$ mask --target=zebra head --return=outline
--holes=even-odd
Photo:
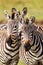
[[[36,32],[37,28],[33,23],[31,23],[30,24],[30,20],[32,21],[31,22],[34,20],[31,20],[31,18],[29,20],[27,17],[23,22],[22,24],[22,21],[19,27],[21,28],[19,28],[21,32],[21,42],[24,46],[27,52],[31,47],[32,43],[32,36],[34,29]]]
[[[28,32],[29,28],[28,30],[29,26],[28,27],[29,22],[29,19],[24,20],[26,21],[21,22],[19,28],[20,26],[19,30],[21,31],[21,44],[25,45],[23,46],[26,47],[27,50],[27,47],[29,44],[31,40],[30,40],[28,36],[29,36]],[[28,47],[28,49],[29,49],[29,48]]]
[[[19,28],[18,27],[19,27],[19,20],[18,20],[18,17],[17,18],[14,18],[14,15],[13,14],[11,16],[9,14],[7,14],[7,12],[5,11],[6,14],[6,18],[7,18],[7,34],[8,34],[8,38],[9,40],[7,40],[7,42],[10,41],[12,42],[13,39],[13,42],[15,42],[18,41],[19,38],[19,32],[18,31]],[[12,12],[14,12],[14,10]],[[7,15],[9,15],[8,17]],[[17,40],[15,41],[15,39]],[[17,12],[15,13],[16,14]],[[10,18],[9,17],[10,16]]]
[[[24,20],[24,17],[22,15],[26,15],[26,12],[27,12],[26,8],[23,9],[23,14],[20,14],[20,11],[16,10],[15,8],[12,8],[12,15],[11,16],[7,13],[7,11],[5,11],[5,14],[6,14],[5,16],[6,16],[8,23],[7,23],[7,33],[8,33],[8,38],[11,39],[11,41],[19,37],[20,38],[21,37],[21,34],[20,37],[19,37],[19,34],[21,33],[21,31],[19,31],[20,29],[19,28],[21,27],[20,25],[21,25],[21,21],[23,23]],[[9,17],[10,16],[10,17]],[[17,16],[17,17],[16,17]],[[21,20],[22,19],[22,20]]]

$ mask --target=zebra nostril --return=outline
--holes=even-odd
[[[25,51],[29,51],[31,47],[32,46],[28,43],[27,43],[25,44],[24,45]]]
[[[12,40],[10,35],[6,40],[6,42],[10,45],[11,45],[13,41]]]

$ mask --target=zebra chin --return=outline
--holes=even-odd
[[[26,44],[24,44],[25,51],[29,51],[31,49],[31,45],[28,43]]]

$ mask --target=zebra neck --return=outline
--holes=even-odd
[[[31,47],[31,51],[35,54],[37,54],[39,52],[41,51],[39,50],[43,51],[41,50],[42,44],[41,39],[39,35],[36,35],[35,32],[32,36],[32,43],[30,43]]]
[[[18,43],[14,44],[14,46],[9,46],[6,42],[4,45],[4,49],[3,50],[5,53],[6,54],[10,56],[10,57],[14,57],[16,55],[14,54],[19,54],[19,47]]]
[[[35,45],[32,47],[31,48],[29,51],[29,52],[33,57],[37,57],[37,58],[41,56],[42,54],[42,47],[41,43],[37,45]]]
[[[34,44],[31,48],[32,52],[36,53],[40,50],[42,45],[41,44],[41,43],[36,44],[38,45]]]
[[[41,48],[40,42],[39,41],[36,45],[34,42],[31,48],[32,52],[37,53]]]
[[[12,37],[11,39],[8,39],[5,43],[4,48],[9,49],[13,49],[14,50],[16,46],[18,48],[20,44],[19,44],[18,40],[14,39],[12,41]]]

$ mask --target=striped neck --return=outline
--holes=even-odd
[[[34,36],[33,41],[33,42],[31,46],[31,49],[29,51],[30,55],[34,57],[38,58],[43,55],[42,43],[40,37],[41,36],[35,36],[37,37],[36,39],[34,35],[33,38]]]

